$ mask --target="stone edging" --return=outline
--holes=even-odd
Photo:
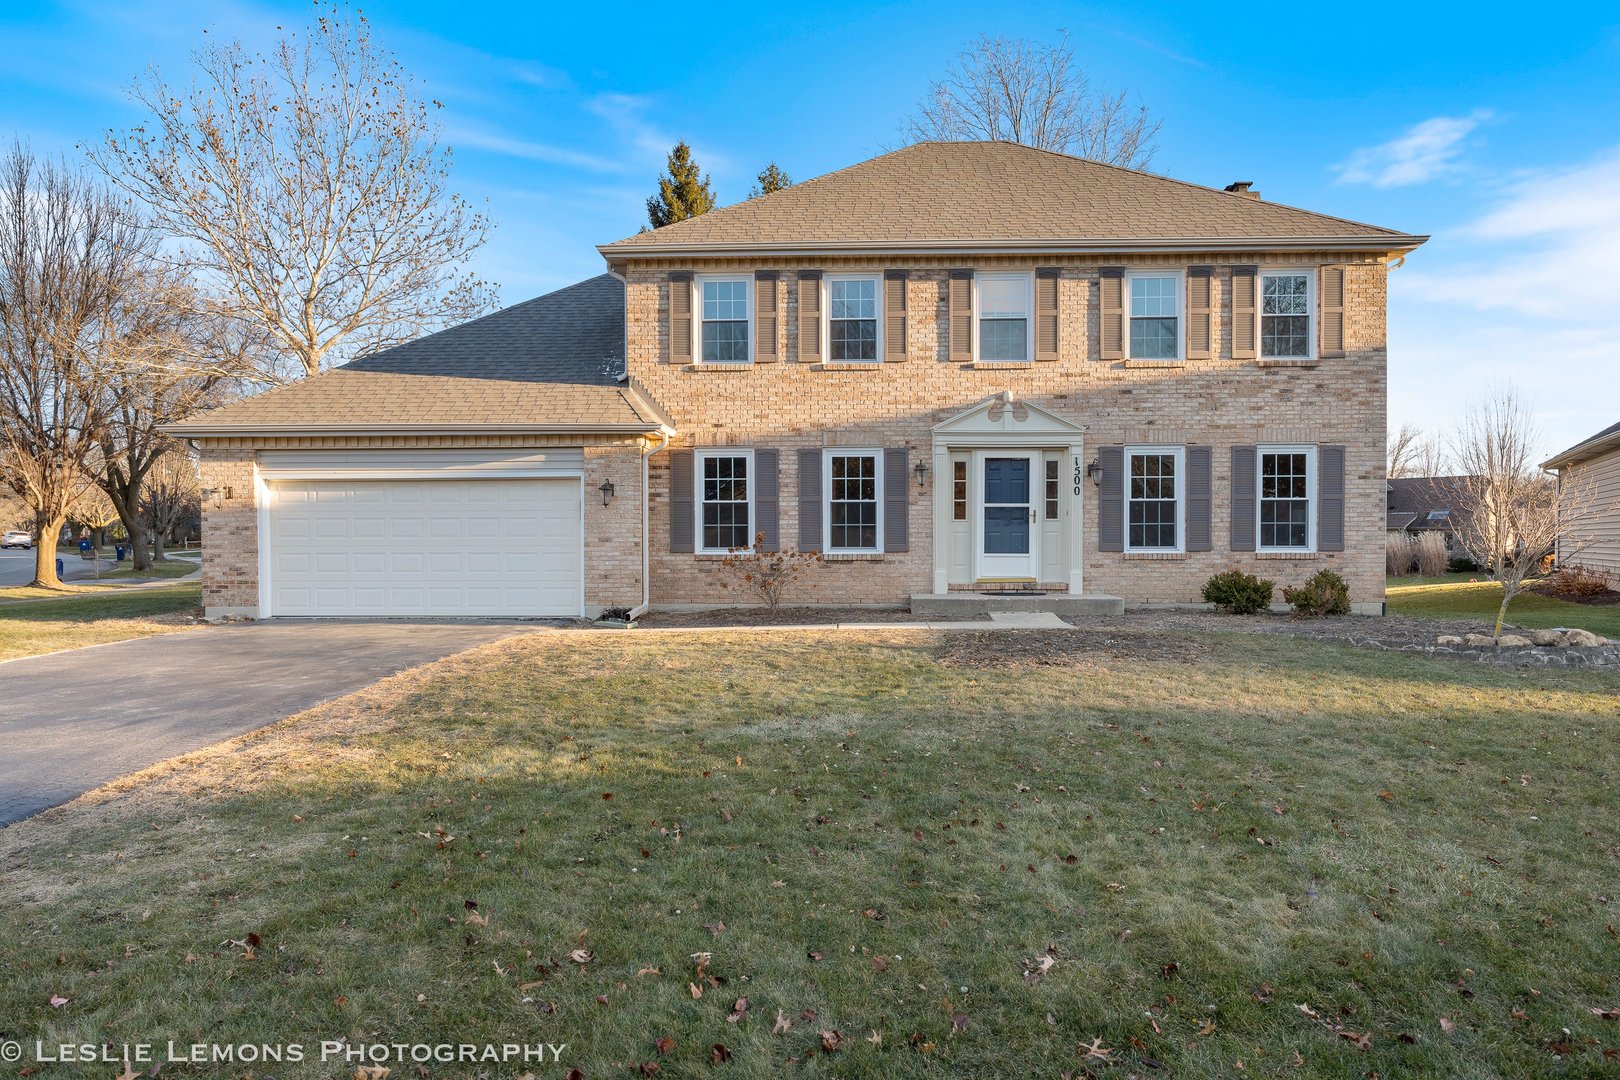
[[[1372,639],[1351,642],[1361,646],[1428,656],[1453,658],[1510,667],[1545,667],[1610,669],[1620,667],[1620,645],[1562,647],[1399,645],[1392,645]]]

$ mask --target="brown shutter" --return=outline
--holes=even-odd
[[[1106,446],[1099,449],[1097,459],[1102,471],[1099,493],[1098,534],[1099,550],[1105,552],[1120,552],[1124,550],[1124,455],[1122,446]]]
[[[1035,360],[1040,361],[1055,361],[1059,359],[1060,332],[1059,307],[1059,292],[1060,270],[1056,268],[1037,268],[1035,282]]]
[[[798,450],[798,550],[809,552],[822,550],[822,473],[823,452],[819,447]]]
[[[1254,359],[1257,354],[1256,347],[1257,319],[1256,314],[1257,266],[1233,266],[1232,271],[1232,355],[1234,359]]]
[[[669,489],[668,494],[670,511],[669,550],[675,553],[694,552],[694,452],[691,448],[670,451],[669,464]]]
[[[755,449],[753,486],[755,517],[753,532],[763,536],[762,549],[773,551],[779,549],[779,452],[775,449]]]
[[[822,358],[821,343],[822,271],[817,270],[801,270],[798,274],[798,361],[806,363],[820,362]]]
[[[970,362],[972,358],[972,300],[973,271],[969,269],[954,269],[949,272],[948,308],[949,314],[949,359],[954,362]]]
[[[1320,272],[1320,296],[1319,311],[1320,333],[1320,358],[1339,358],[1345,356],[1344,324],[1345,267],[1341,266],[1323,266]]]
[[[1100,360],[1118,360],[1123,358],[1125,326],[1124,313],[1124,271],[1122,267],[1102,267],[1099,271]]]
[[[1317,547],[1319,551],[1339,552],[1344,550],[1345,484],[1345,447],[1341,445],[1325,445],[1318,448],[1318,464]]]
[[[1191,266],[1188,271],[1187,283],[1188,359],[1210,359],[1212,354],[1211,342],[1212,334],[1211,297],[1213,266]]]
[[[1189,552],[1203,552],[1212,550],[1212,486],[1211,482],[1212,464],[1212,449],[1207,446],[1188,446],[1185,451],[1186,469],[1186,517],[1184,537],[1185,550]]]
[[[1232,474],[1231,483],[1232,512],[1231,523],[1231,550],[1236,551],[1256,551],[1256,446],[1248,445],[1231,447]]]
[[[907,359],[907,291],[909,276],[907,270],[885,270],[883,278],[884,353],[882,359],[887,362],[899,362]]]
[[[907,448],[891,448],[884,451],[884,522],[883,551],[888,552],[905,552],[909,550],[909,458]]]
[[[674,364],[689,364],[693,362],[693,275],[691,271],[672,271],[668,276],[669,297],[668,312],[668,330],[670,346],[670,362]]]
[[[771,363],[779,360],[778,336],[779,317],[778,272],[774,270],[758,270],[755,275],[755,363]]]

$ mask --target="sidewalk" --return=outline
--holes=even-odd
[[[1049,612],[991,612],[986,620],[940,622],[921,620],[913,622],[852,622],[764,625],[661,627],[636,627],[634,633],[754,633],[769,632],[926,630],[930,631],[1036,629],[1071,629],[1074,625]],[[618,628],[605,628],[588,624],[577,628],[617,633]],[[557,632],[569,632],[572,627],[559,627]]]

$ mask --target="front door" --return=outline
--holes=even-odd
[[[1034,520],[1034,501],[1037,454],[988,452],[979,457],[980,489],[980,535],[977,576],[979,580],[1034,580],[1038,566]]]

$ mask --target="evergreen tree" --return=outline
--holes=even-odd
[[[793,185],[793,179],[772,160],[758,175],[755,186],[750,190],[748,197],[754,198],[770,194]]]
[[[684,140],[677,143],[668,156],[667,167],[668,175],[659,177],[659,193],[647,199],[648,217],[652,227],[656,228],[701,215],[714,208],[716,204],[709,178],[692,159],[690,146]]]

